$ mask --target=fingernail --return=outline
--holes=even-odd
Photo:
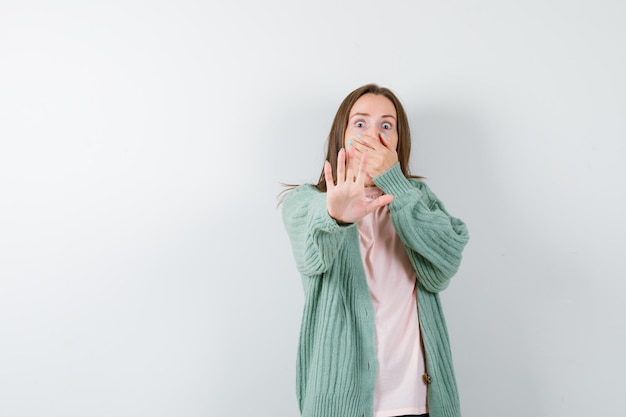
[[[381,135],[386,139],[387,139],[387,135],[383,132],[381,132]]]
[[[353,141],[352,140],[348,140],[348,145],[351,145],[349,146],[353,145]]]
[[[359,133],[360,134],[356,134],[356,138],[359,139],[361,138],[361,134]]]

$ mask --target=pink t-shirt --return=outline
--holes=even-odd
[[[421,343],[416,300],[416,275],[411,265],[404,246],[392,225],[388,205],[366,216],[358,224],[361,253],[375,312],[376,346],[377,350],[378,368],[374,398],[374,417],[387,417],[411,414],[423,414],[428,412],[427,403],[427,386],[422,376],[425,372],[424,356]],[[375,187],[366,188],[366,196],[372,199],[382,195],[382,191]]]

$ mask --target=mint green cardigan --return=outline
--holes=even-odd
[[[283,221],[291,243],[296,266],[302,277],[305,298],[297,359],[297,396],[302,417],[372,417],[377,364],[375,342],[374,312],[361,257],[356,224],[340,225],[328,215],[325,194],[312,185],[301,185],[287,193],[283,202]],[[460,417],[460,408],[446,325],[438,293],[446,288],[459,267],[463,250],[469,238],[466,226],[462,221],[449,215],[444,206],[421,180],[404,178],[398,163],[373,181],[385,193],[395,196],[389,208],[392,222],[406,249],[418,279],[418,311],[429,381],[428,402],[430,417]]]

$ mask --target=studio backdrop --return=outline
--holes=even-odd
[[[283,184],[316,183],[322,169],[326,139],[338,104],[352,90],[371,81],[394,90],[406,107],[414,137],[410,171],[426,180],[451,213],[467,222],[470,238],[460,270],[443,296],[464,417],[621,415],[624,411],[625,332],[624,279],[626,117],[626,3],[619,1],[312,1],[24,1],[4,0],[0,6],[0,417],[103,417],[298,416],[295,388],[296,351],[303,300],[302,287],[276,201]]]

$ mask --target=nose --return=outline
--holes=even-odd
[[[375,126],[369,126],[366,132],[367,135],[376,138],[378,138],[379,132],[378,128]]]

